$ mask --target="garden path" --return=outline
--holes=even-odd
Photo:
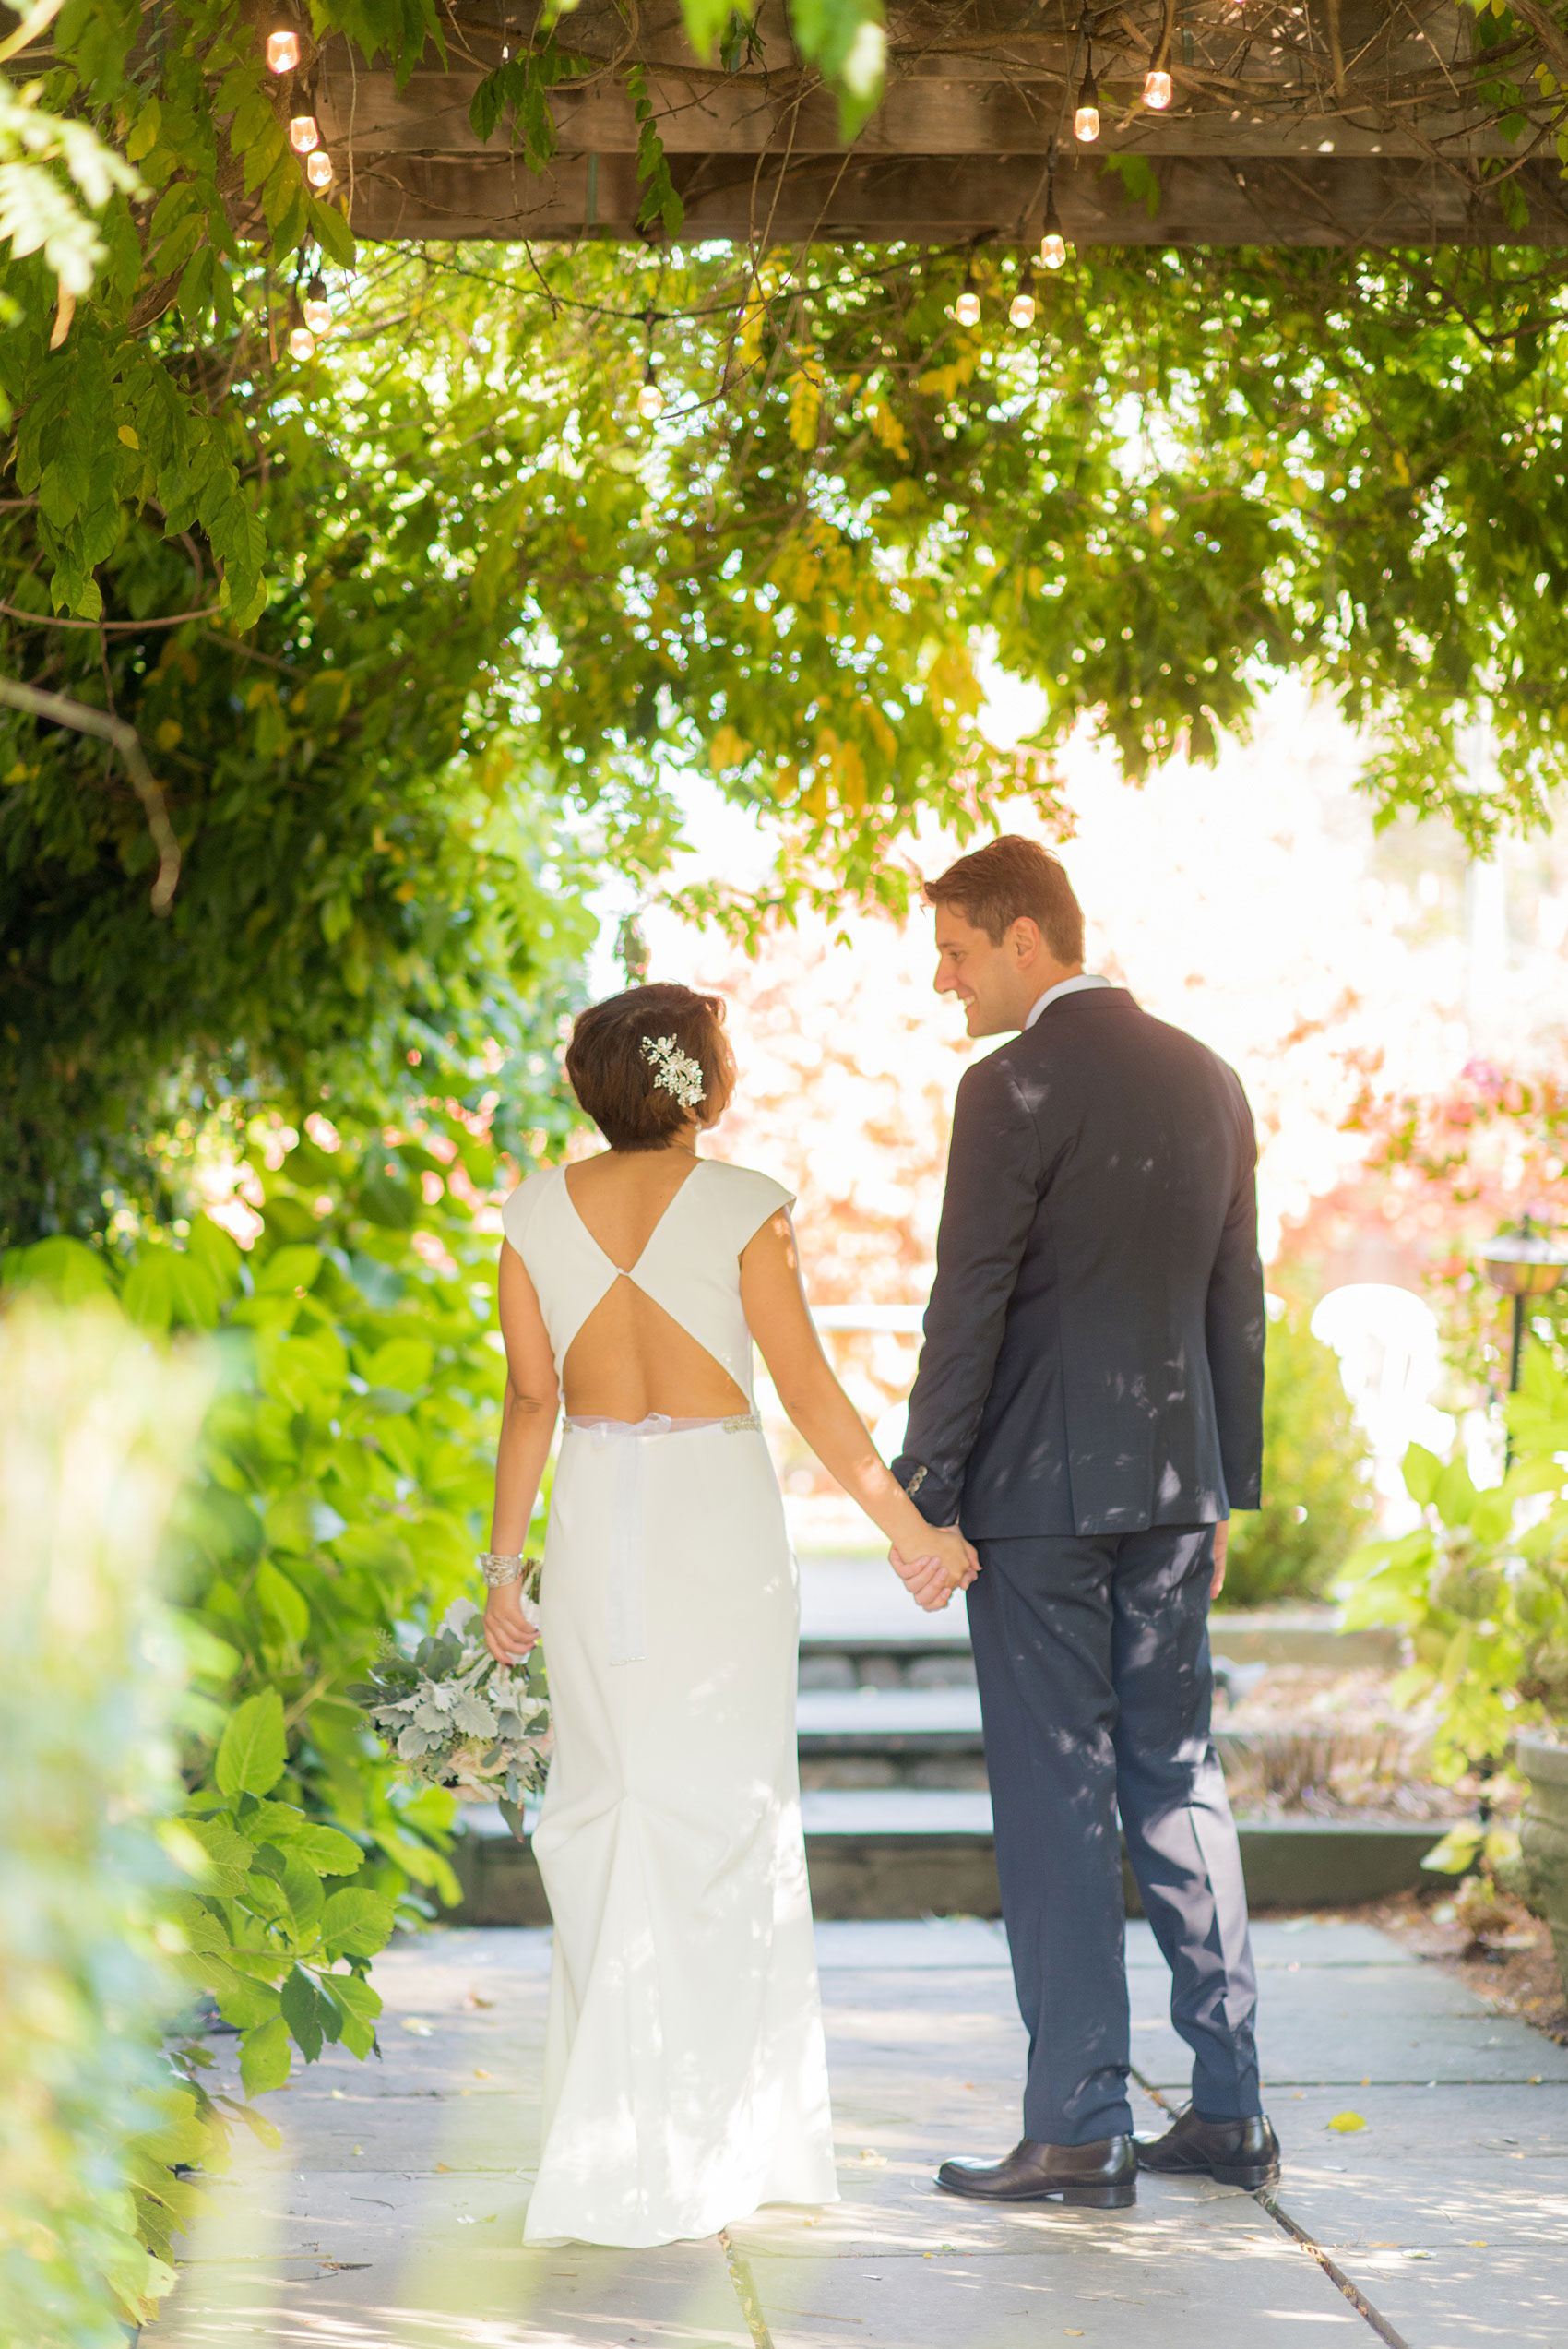
[[[1000,2349],[1074,2339],[1097,2349],[1249,2349],[1321,2340],[1424,2349],[1558,2349],[1568,2337],[1568,2054],[1360,1922],[1303,1919],[1258,1926],[1265,2074],[1288,2165],[1278,2197],[1259,2199],[1197,2182],[1142,2181],[1137,2209],[1118,2214],[974,2208],[935,2192],[931,2173],[944,2152],[998,2153],[1013,2141],[1022,2043],[999,1928],[971,1920],[819,1926],[844,2200],[829,2212],[769,2212],[718,2239],[651,2252],[521,2248],[521,2220],[534,2151],[549,1936],[532,1931],[445,1930],[386,1952],[374,1973],[386,2002],[384,2061],[361,2066],[335,2052],[267,2102],[285,2132],[281,2153],[246,2144],[196,2233],[180,2289],[144,2349],[261,2342],[329,2349]],[[1182,2098],[1182,2052],[1165,2015],[1167,1976],[1144,1926],[1129,1937],[1139,2127]],[[1330,2125],[1349,2112],[1366,2124],[1347,2132]]]

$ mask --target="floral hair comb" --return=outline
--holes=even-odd
[[[679,1048],[674,1036],[642,1038],[642,1052],[654,1069],[654,1085],[670,1092],[683,1108],[694,1108],[703,1103],[707,1093],[701,1064]]]

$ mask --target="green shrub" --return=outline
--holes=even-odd
[[[209,2133],[159,2052],[164,2021],[182,2000],[165,1915],[184,1876],[161,1831],[182,1798],[172,1741],[181,1685],[179,1643],[156,1595],[153,1569],[161,1527],[204,1398],[193,1369],[149,1358],[137,1335],[109,1311],[55,1315],[30,1302],[0,1321],[0,2340],[30,2349],[120,2349],[123,2323],[148,2317],[172,2273],[137,2237],[157,2234],[153,2201],[177,2219],[180,2194],[167,2164],[213,2155]]]
[[[190,1671],[178,1729],[182,1779],[165,1776],[169,1853],[148,1922],[166,1948],[163,2017],[205,1991],[240,2033],[240,2075],[248,2096],[283,2084],[298,2054],[310,2062],[332,2041],[362,2057],[374,2051],[379,2002],[365,1975],[404,1902],[427,1914],[458,1890],[445,1855],[454,1804],[442,1787],[409,1788],[348,1694],[398,1627],[428,1624],[470,1584],[489,1498],[502,1361],[490,1345],[496,1247],[473,1203],[495,1180],[495,1153],[455,1110],[395,1145],[374,1131],[310,1140],[258,1127],[252,1152],[263,1227],[247,1253],[209,1218],[196,1217],[175,1246],[148,1238],[126,1259],[62,1235],[7,1254],[3,1267],[16,1316],[52,1297],[61,1328],[144,1365],[150,1395],[193,1346],[208,1365],[210,1392],[165,1537],[172,1611]],[[217,2165],[232,2119],[275,2136],[254,2107],[206,2095],[201,2038],[175,2033],[167,2048],[165,2126],[117,2176],[134,2178],[141,2241],[167,2256],[192,2196],[170,2164]]]
[[[1291,1299],[1270,1319],[1266,1337],[1263,1509],[1238,1514],[1232,1525],[1224,1604],[1241,1608],[1320,1598],[1366,1530],[1372,1508],[1369,1449],[1345,1392],[1335,1353],[1312,1334],[1306,1310]]]
[[[1400,1539],[1371,1544],[1348,1561],[1342,1583],[1347,1625],[1391,1624],[1409,1634],[1414,1662],[1396,1686],[1396,1695],[1412,1700],[1436,1693],[1440,1708],[1435,1753],[1439,1776],[1454,1779],[1474,1765],[1490,1771],[1503,1760],[1515,1729],[1540,1722],[1568,1729],[1568,1376],[1545,1349],[1532,1345],[1526,1353],[1521,1391],[1508,1402],[1515,1461],[1499,1485],[1478,1489],[1461,1458],[1443,1463],[1419,1444],[1409,1448],[1403,1473],[1411,1496],[1422,1508],[1422,1523]]]

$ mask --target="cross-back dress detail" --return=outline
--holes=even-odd
[[[510,1196],[503,1210],[504,1230],[530,1273],[548,1332],[558,1375],[562,1375],[572,1343],[619,1278],[628,1278],[717,1361],[754,1409],[752,1339],[741,1300],[737,1262],[745,1245],[772,1215],[793,1204],[793,1195],[766,1174],[712,1160],[699,1160],[666,1207],[634,1265],[618,1268],[591,1233],[570,1196],[564,1167],[539,1171]]]

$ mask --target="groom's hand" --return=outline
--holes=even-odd
[[[890,1547],[889,1561],[916,1601],[925,1611],[939,1611],[946,1605],[956,1590],[968,1588],[980,1569],[978,1556],[956,1527],[932,1529],[933,1551],[907,1557]]]
[[[1211,1586],[1211,1603],[1218,1599],[1225,1582],[1229,1524],[1228,1520],[1220,1520],[1214,1527],[1213,1569]]]

